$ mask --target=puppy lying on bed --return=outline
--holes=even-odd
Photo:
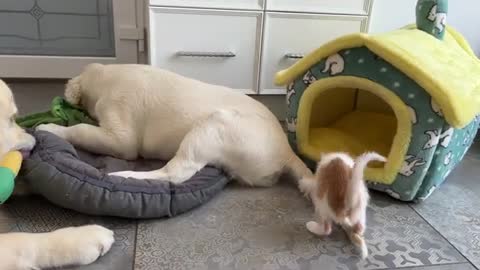
[[[88,264],[94,261],[108,251],[114,241],[113,232],[100,226],[94,225],[89,226],[75,227],[61,229],[53,232],[47,233],[32,234],[28,233],[14,233],[0,234],[0,269],[5,270],[23,270],[40,269],[61,266],[79,264]],[[0,80],[0,157],[13,150],[19,150],[26,155],[34,146],[35,142],[34,138],[21,129],[15,122],[15,118],[17,110],[11,91],[5,83]]]
[[[77,147],[99,154],[108,155],[130,160],[138,157],[169,160],[165,167],[157,170],[142,172],[125,171],[113,173],[114,175],[139,179],[153,179],[181,183],[187,180],[207,164],[222,167],[236,179],[253,186],[272,186],[282,172],[291,172],[298,179],[312,174],[300,159],[293,152],[278,120],[264,105],[245,95],[225,87],[205,83],[146,65],[107,65],[93,64],[86,67],[83,73],[68,82],[64,96],[71,103],[83,106],[99,123],[99,127],[86,124],[64,127],[51,124],[38,126],[38,129],[51,132],[65,139]]]

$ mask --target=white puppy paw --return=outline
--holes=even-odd
[[[116,176],[126,178],[143,179],[147,179],[143,177],[144,175],[145,174],[141,172],[129,171],[120,171],[118,172],[109,173],[108,175],[112,176]]]
[[[36,130],[45,131],[52,133],[64,139],[66,138],[66,127],[57,125],[55,124],[43,124],[36,127]]]
[[[88,226],[75,227],[63,229],[62,233],[66,234],[64,239],[74,246],[65,245],[63,248],[72,258],[76,258],[78,261],[71,263],[82,265],[90,264],[108,252],[114,242],[114,232],[99,225],[86,225]]]
[[[118,172],[108,173],[112,176],[117,176],[125,178],[142,179],[149,179],[166,181],[167,178],[162,176],[161,173],[157,172],[144,172],[126,171],[122,171]]]

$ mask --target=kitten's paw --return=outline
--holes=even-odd
[[[306,223],[306,226],[307,228],[310,232],[319,236],[326,236],[330,234],[331,232],[331,227],[329,223],[320,224],[314,221],[310,221]]]

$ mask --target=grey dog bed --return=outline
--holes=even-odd
[[[178,185],[162,181],[130,179],[106,175],[110,172],[124,170],[148,170],[161,168],[166,162],[149,160],[126,161],[106,156],[100,156],[76,149],[66,141],[50,133],[39,131],[33,133],[37,140],[37,144],[29,158],[24,161],[20,175],[30,186],[34,192],[40,194],[50,201],[62,207],[75,210],[86,214],[115,216],[133,218],[147,218],[170,217],[180,214],[204,203],[224,188],[229,180],[221,170],[211,167],[205,167],[188,181]]]

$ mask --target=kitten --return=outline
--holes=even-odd
[[[300,190],[312,200],[315,208],[315,221],[307,222],[306,226],[309,231],[317,235],[325,236],[330,234],[332,229],[332,221],[342,226],[355,246],[360,247],[362,259],[368,257],[368,251],[363,234],[365,230],[366,222],[366,209],[368,204],[369,198],[368,190],[364,182],[363,176],[363,172],[368,163],[373,160],[386,162],[386,158],[376,153],[370,152],[361,155],[354,160],[352,157],[345,153],[331,153],[322,155],[321,159],[318,163],[316,172],[314,178],[304,178],[300,181],[299,186]]]

